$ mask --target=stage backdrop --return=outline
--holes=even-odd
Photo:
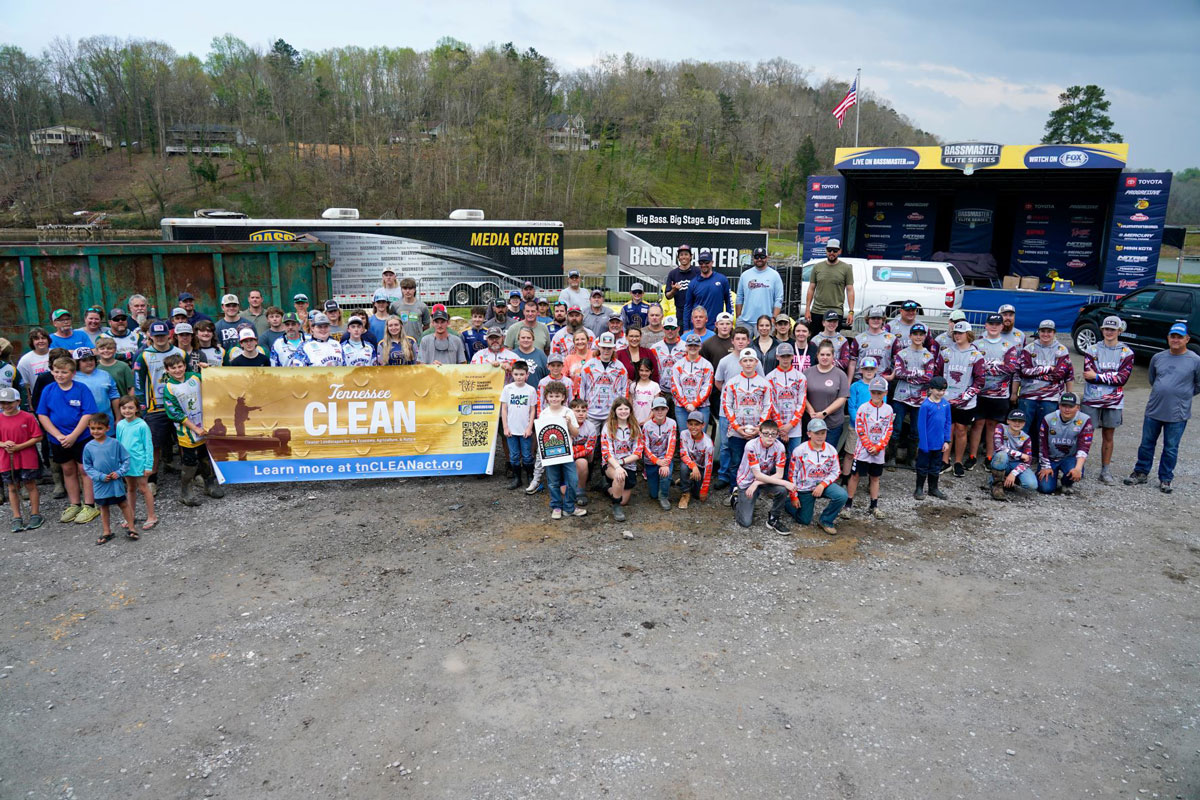
[[[491,367],[459,366],[410,366],[342,368],[208,368],[203,373],[203,410],[209,450],[221,483],[280,482],[491,473],[503,372]]]

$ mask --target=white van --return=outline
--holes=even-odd
[[[886,306],[889,319],[896,315],[901,304],[908,300],[916,301],[920,307],[919,314],[924,317],[943,317],[962,305],[965,282],[957,268],[950,263],[901,260],[870,260],[862,258],[841,258],[853,267],[855,292],[854,311],[856,318],[863,319],[867,308],[878,305]],[[813,266],[824,261],[815,259],[804,263],[799,295],[789,292],[789,300],[800,302],[797,311],[802,316]]]

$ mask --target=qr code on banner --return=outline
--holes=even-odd
[[[488,443],[488,422],[461,422],[461,442],[463,447],[485,447]]]

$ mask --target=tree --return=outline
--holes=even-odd
[[[1107,114],[1110,104],[1103,89],[1097,85],[1077,86],[1070,87],[1058,97],[1060,107],[1051,112],[1045,127],[1046,132],[1041,141],[1045,144],[1104,142],[1123,142],[1123,137],[1112,130],[1113,122]]]

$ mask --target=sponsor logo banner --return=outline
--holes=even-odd
[[[877,259],[928,260],[932,254],[936,215],[936,206],[929,195],[917,194],[886,194],[864,195],[861,216],[862,239],[854,246],[854,255]]]
[[[803,242],[803,260],[825,257],[825,243],[831,238],[841,238],[845,220],[845,210],[846,182],[843,176],[810,176],[807,181],[806,207],[809,211],[807,222],[798,225],[798,241]],[[848,251],[850,244],[843,241],[843,248]]]
[[[1172,175],[1168,173],[1125,173],[1118,182],[1112,205],[1113,224],[1109,232],[1105,256],[1105,266],[1101,287],[1104,292],[1124,293],[1154,282],[1157,276],[1158,255],[1160,250]]]
[[[1123,169],[1128,157],[1128,143],[1086,143],[1059,145],[1002,145],[993,143],[963,142],[937,146],[901,147],[844,147],[835,149],[835,165],[838,170],[964,170],[969,165],[974,169],[995,169],[1016,170],[1049,169],[1064,170]]]
[[[1080,210],[1095,210],[1099,204],[1090,202],[1091,197],[1073,197],[1058,195],[1035,195],[1018,201],[1016,205],[1014,237],[1010,259],[1010,272],[1019,276],[1035,276],[1044,281],[1052,268],[1061,277],[1079,284],[1094,284],[1098,282],[1101,249],[1100,238],[1101,226],[1081,227]]]
[[[943,145],[941,149],[941,163],[945,166],[965,170],[969,168],[972,170],[996,166],[1000,161],[1002,146],[998,144],[989,143],[969,142],[971,143],[955,143]]]
[[[209,368],[203,375],[203,410],[209,451],[220,481],[232,483],[281,482],[490,473],[499,420],[497,414],[504,372],[487,366],[407,366],[403,367],[317,368]]]

